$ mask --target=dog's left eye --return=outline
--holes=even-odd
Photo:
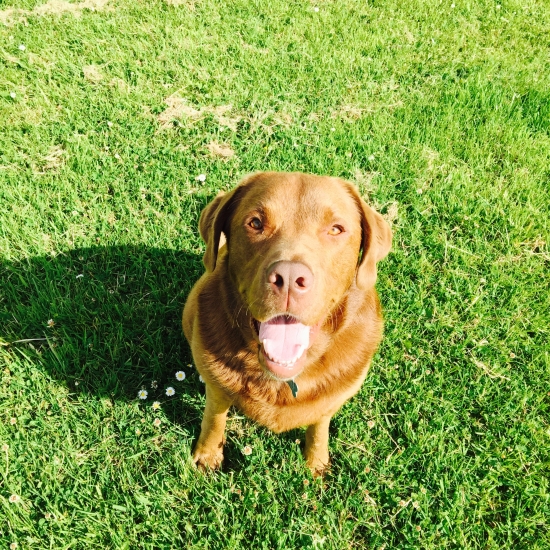
[[[256,230],[259,230],[263,229],[263,225],[260,219],[256,217],[255,217],[247,224],[251,227]]]
[[[328,232],[329,235],[334,236],[341,234],[344,230],[342,226],[338,225],[335,225],[331,227],[331,228]]]

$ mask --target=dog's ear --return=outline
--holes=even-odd
[[[254,174],[243,179],[237,187],[228,193],[220,192],[204,209],[201,214],[199,222],[199,231],[202,238],[206,244],[206,250],[203,258],[203,262],[208,272],[213,272],[216,266],[219,247],[223,245],[225,241],[221,242],[223,232],[228,240],[228,235],[230,219],[236,206],[244,193],[245,188],[252,181]]]
[[[199,231],[202,238],[206,244],[206,250],[203,258],[203,262],[208,272],[212,272],[215,268],[220,244],[220,240],[224,227],[230,216],[230,211],[231,201],[234,191],[228,193],[220,192],[203,210],[200,217],[199,226]]]
[[[358,204],[361,213],[362,235],[362,254],[357,268],[356,281],[359,287],[366,290],[373,287],[376,282],[377,276],[376,263],[386,257],[391,248],[392,242],[392,232],[388,224],[381,215],[368,205],[362,198],[354,186],[348,184]]]

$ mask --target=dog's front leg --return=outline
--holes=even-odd
[[[220,390],[208,384],[206,386],[206,404],[201,427],[201,432],[193,454],[193,460],[200,469],[216,469],[222,464],[223,457],[224,434],[226,423],[227,413],[230,406],[231,402]]]
[[[325,416],[318,422],[309,426],[306,432],[306,439],[304,455],[307,465],[312,472],[314,476],[322,475],[329,465],[328,439],[329,435],[329,427],[331,416]]]

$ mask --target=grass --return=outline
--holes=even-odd
[[[100,10],[58,15],[16,14],[0,28],[0,547],[34,548],[422,548],[545,549],[550,547],[550,357],[549,352],[550,70],[547,52],[550,15],[548,2],[531,0],[430,2],[297,0],[268,2],[189,0],[176,7],[159,0],[146,3],[112,0]],[[243,174],[260,169],[297,170],[350,178],[393,223],[396,246],[380,267],[378,287],[385,310],[386,336],[361,393],[344,406],[331,425],[332,472],[321,482],[312,480],[299,454],[303,430],[276,436],[233,411],[229,424],[224,471],[203,476],[190,465],[190,450],[198,432],[205,395],[179,327],[185,297],[200,273],[203,248],[196,229],[200,210],[219,190],[231,188]],[[16,0],[0,6],[32,10],[42,2]],[[168,97],[184,98],[178,112],[166,113]],[[232,149],[231,158],[210,153],[214,142]],[[150,392],[146,402],[135,398],[142,385]],[[180,384],[173,376],[180,369],[188,375]],[[172,399],[163,394],[168,385],[177,389]],[[246,444],[254,450],[249,457],[240,452]]]

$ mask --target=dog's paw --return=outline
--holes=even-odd
[[[309,468],[314,478],[323,477],[324,477],[327,472],[328,472],[330,468],[330,464],[324,464],[318,463],[320,464],[312,465],[308,464],[308,468]]]
[[[193,461],[198,468],[203,471],[210,470],[214,470],[219,469],[223,461],[223,449],[196,448],[193,454]]]
[[[330,467],[330,460],[328,454],[323,454],[322,456],[316,455],[306,455],[305,457],[307,466],[310,470],[314,478],[323,477]]]

